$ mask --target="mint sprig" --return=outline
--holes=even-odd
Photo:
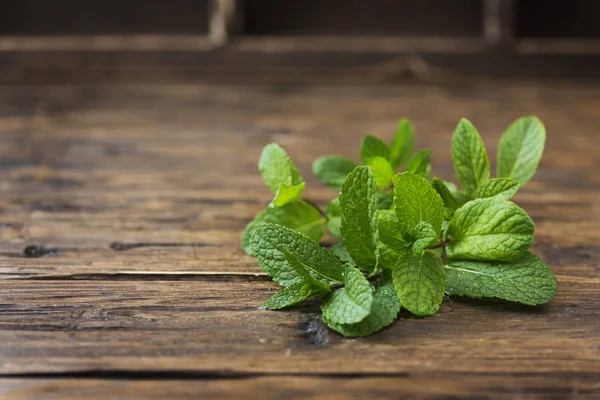
[[[342,271],[343,279],[343,287],[332,293],[324,302],[322,306],[323,315],[332,322],[339,324],[352,324],[360,322],[371,313],[371,307],[373,299],[373,292],[369,282],[359,269],[350,264],[345,264]]]
[[[324,219],[320,212],[312,205],[304,201],[296,201],[280,207],[269,207],[257,215],[254,220],[248,224],[242,238],[242,248],[249,254],[251,254],[250,240],[255,228],[261,224],[268,223],[273,223],[287,227],[305,235],[318,242],[324,235]]]
[[[376,272],[378,259],[377,238],[377,210],[375,182],[369,167],[359,166],[352,171],[344,183],[339,197],[341,210],[341,236],[348,252],[352,258],[360,268],[371,273]]]
[[[259,162],[259,169],[267,186],[271,189],[275,196],[272,202],[271,206],[282,206],[286,204],[297,200],[301,197],[305,184],[296,167],[283,149],[275,143],[265,146]]]
[[[462,190],[456,184],[431,177],[429,149],[414,152],[415,140],[413,125],[408,119],[401,120],[391,144],[369,134],[362,141],[360,152],[361,165],[341,156],[325,156],[314,161],[313,172],[324,184],[339,192],[324,211],[303,196],[305,184],[296,167],[285,151],[276,144],[266,145],[259,163],[259,170],[274,196],[268,207],[249,223],[242,238],[243,249],[258,259],[259,266],[284,288],[260,307],[267,309],[282,309],[312,298],[321,299],[323,321],[332,329],[347,337],[369,335],[391,324],[403,308],[417,317],[431,316],[437,312],[445,295],[478,298],[496,298],[532,306],[549,302],[557,292],[556,278],[540,258],[530,252],[535,228],[533,222],[524,210],[509,200],[532,178],[541,159],[546,135],[543,124],[536,117],[524,117],[514,122],[503,134],[499,143],[496,179],[490,176],[490,164],[485,146],[474,125],[466,119],[461,119],[452,138],[453,165]],[[319,244],[326,227],[333,238],[339,240],[328,250]]]

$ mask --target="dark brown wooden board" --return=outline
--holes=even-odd
[[[600,86],[514,81],[463,81],[453,85],[356,86],[218,85],[144,85],[0,86],[0,398],[218,398],[237,397],[276,398],[296,396],[450,399],[531,399],[598,398],[600,394],[600,202],[600,139],[597,128],[600,117]],[[312,303],[283,312],[260,311],[256,308],[278,288],[238,246],[245,224],[271,200],[255,166],[263,144],[276,141],[287,149],[308,181],[307,196],[323,206],[335,195],[312,178],[309,164],[318,156],[334,153],[357,159],[361,136],[368,131],[390,140],[399,117],[410,116],[417,126],[419,147],[431,147],[434,175],[451,179],[450,138],[459,117],[469,117],[480,130],[493,161],[499,134],[514,119],[525,114],[538,114],[548,127],[547,150],[536,177],[514,199],[530,213],[537,226],[534,249],[558,276],[559,292],[552,304],[531,308],[501,302],[446,299],[439,315],[420,320],[405,314],[395,324],[370,338],[344,339],[319,324],[318,304]],[[25,257],[22,250],[29,245],[48,246],[54,254],[38,258]]]
[[[148,399],[187,399],[194,398],[229,399],[235,396],[252,399],[279,399],[287,397],[306,399],[407,399],[502,399],[508,400],[588,398],[593,399],[597,392],[597,382],[585,376],[550,377],[514,375],[462,374],[444,376],[412,374],[408,376],[371,377],[367,376],[339,377],[271,376],[248,377],[243,379],[171,380],[152,381],[142,380],[88,380],[80,379],[58,380],[47,379],[39,380],[12,379],[0,381],[6,392],[19,399],[78,399],[103,400],[107,398]]]
[[[314,304],[278,312],[259,310],[258,306],[278,290],[273,282],[215,281],[126,281],[98,280],[92,281],[12,280],[0,282],[0,290],[3,294],[0,328],[1,370],[6,374],[85,371],[89,369],[110,370],[164,371],[175,370],[196,373],[271,374],[351,374],[472,373],[503,373],[508,370],[514,373],[596,373],[600,355],[598,347],[597,299],[600,293],[600,278],[559,275],[561,294],[549,305],[533,308],[496,302],[455,299],[445,301],[438,315],[425,319],[410,318],[408,314],[388,329],[365,339],[344,339],[326,329],[319,321],[318,308]]]

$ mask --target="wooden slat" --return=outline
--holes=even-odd
[[[228,22],[230,17],[221,8],[213,19],[210,35],[93,35],[71,36],[0,36],[0,52],[128,52],[180,52],[209,51],[233,39],[233,22]],[[318,37],[286,36],[240,36],[234,40],[228,48],[232,51],[267,53],[323,52],[354,53],[396,53],[401,54],[424,53],[483,53],[486,49],[485,43],[482,39],[466,37],[462,38],[426,37],[407,38],[383,37],[355,37],[333,36]]]
[[[212,43],[218,46],[222,45],[231,40],[232,36],[240,32],[243,28],[244,19],[243,10],[243,2],[239,0],[211,0],[209,4],[209,36]]]
[[[517,42],[515,49],[518,53],[525,54],[554,54],[575,55],[596,54],[600,54],[600,40],[596,38],[559,39],[549,38],[529,38],[525,39],[522,39]]]
[[[480,129],[492,156],[501,130],[513,119],[526,112],[536,113],[546,122],[549,136],[546,153],[536,178],[515,197],[537,222],[536,252],[553,265],[554,246],[572,253],[582,246],[597,248],[600,233],[596,228],[600,212],[597,199],[600,177],[595,172],[600,165],[597,155],[600,146],[590,125],[599,115],[595,87],[546,87],[535,84],[516,86],[487,85],[467,87],[456,91],[430,87],[375,87],[292,89],[275,96],[277,88],[243,88],[202,86],[118,87],[53,87],[34,89],[7,87],[0,89],[0,101],[8,106],[0,120],[0,195],[0,272],[6,277],[61,276],[134,272],[162,273],[259,272],[256,261],[242,253],[238,244],[245,225],[270,202],[271,194],[261,181],[256,165],[262,146],[274,140],[282,144],[298,164],[308,182],[306,196],[324,206],[335,194],[315,181],[310,170],[311,161],[324,154],[338,153],[355,159],[362,135],[370,131],[390,140],[396,119],[403,115],[413,116],[419,135],[419,146],[432,148],[435,174],[445,179],[453,179],[449,147],[452,128],[460,116],[469,116]],[[39,258],[24,258],[23,249],[30,245],[52,245],[57,255]],[[349,115],[362,116],[346,124]],[[239,107],[233,115],[229,107]]]
[[[200,380],[173,380],[147,381],[76,379],[59,380],[53,379],[28,380],[22,379],[0,380],[1,392],[6,399],[33,400],[76,399],[103,400],[108,398],[147,399],[179,399],[204,398],[218,399],[233,398],[256,399],[306,398],[315,399],[363,399],[367,398],[382,399],[386,398],[439,399],[463,398],[467,399],[490,398],[501,400],[534,399],[594,398],[600,395],[596,377],[583,374],[573,374],[569,376],[559,376],[541,374],[532,376],[506,375],[484,375],[471,374],[466,380],[460,375],[411,374],[410,376],[376,377],[321,377],[287,376],[250,377],[243,379]]]
[[[159,51],[164,52],[187,51],[206,51],[214,48],[206,35],[170,35],[132,34],[130,35],[85,35],[71,36],[67,35],[49,36],[0,36],[0,52],[31,52],[42,51],[59,52],[63,51],[76,52],[116,52],[136,52]]]
[[[515,2],[512,0],[484,0],[484,37],[487,43],[493,46],[508,45],[516,37],[515,27],[516,11]]]
[[[316,37],[306,36],[250,36],[241,37],[235,42],[234,49],[247,52],[276,53],[309,52],[324,53],[332,52],[369,53],[395,53],[399,54],[430,53],[483,53],[487,48],[484,41],[480,38],[464,37],[413,37],[409,38],[403,37],[374,37],[320,36]]]
[[[426,319],[409,318],[406,314],[390,328],[365,339],[345,339],[325,328],[320,322],[316,304],[281,312],[258,310],[258,306],[274,293],[277,285],[271,282],[235,280],[229,281],[19,281],[0,281],[2,297],[0,327],[0,375],[89,371],[174,371],[207,374],[232,373],[237,375],[249,373],[278,374],[373,374],[378,373],[411,374],[435,372],[442,375],[459,373],[494,374],[591,374],[600,380],[598,343],[600,327],[596,320],[600,281],[597,277],[582,277],[569,274],[569,267],[558,272],[559,292],[555,300],[544,307],[532,308],[499,302],[457,300],[445,301],[437,315]],[[594,267],[582,267],[584,274],[593,272]]]

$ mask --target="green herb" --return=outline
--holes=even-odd
[[[370,284],[360,270],[349,264],[345,264],[343,270],[343,282],[344,286],[333,293],[325,300],[322,306],[323,315],[331,321],[337,324],[352,324],[360,322],[370,314],[373,297],[373,292]]]
[[[297,255],[293,253],[286,248],[282,248],[285,259],[298,276],[297,281],[286,287],[266,302],[260,307],[272,309],[279,309],[296,304],[311,297],[329,293],[331,289],[329,285],[320,281],[311,275],[309,268],[304,265]]]
[[[545,128],[542,122],[536,117],[523,117],[511,124],[501,137],[498,148],[497,173],[498,177],[510,178],[522,184],[527,183],[533,176],[541,159],[544,147],[546,136]]]
[[[429,250],[421,254],[405,253],[401,255],[393,269],[393,277],[394,285],[398,293],[399,300],[403,307],[415,315],[420,317],[434,315],[437,311],[442,301],[446,285],[446,278],[441,258]]]
[[[462,185],[467,193],[472,193],[490,177],[490,166],[486,151],[483,142],[476,129],[469,120],[462,118],[456,128],[452,140],[452,155],[455,171],[459,181]]]
[[[262,269],[266,272],[277,282],[284,286],[288,286],[302,279],[294,267],[287,260],[285,254],[286,250],[295,253],[298,263],[302,265],[318,279],[325,282],[343,283],[342,265],[335,256],[323,248],[315,241],[301,234],[290,229],[276,224],[267,223],[260,225],[255,229],[251,239],[252,252],[257,258]]]
[[[313,172],[324,184],[335,190],[339,191],[348,174],[358,165],[352,161],[344,157],[334,156],[325,156],[315,160],[312,166]]]
[[[416,153],[409,162],[406,168],[406,172],[410,172],[411,173],[425,178],[429,176],[430,168],[430,149],[423,149]]]
[[[329,250],[342,262],[345,263],[355,264],[354,261],[348,252],[345,246],[342,242],[338,242],[334,244],[333,244]]]
[[[556,293],[556,279],[548,267],[536,256],[529,252],[533,242],[534,224],[525,211],[509,200],[534,174],[543,153],[546,129],[536,117],[524,117],[513,123],[501,137],[498,153],[498,178],[490,178],[490,165],[485,147],[475,127],[466,119],[460,120],[452,139],[452,153],[454,168],[462,189],[452,183],[431,177],[429,149],[414,152],[415,138],[412,123],[406,119],[401,120],[390,145],[375,136],[367,135],[362,142],[360,153],[361,165],[341,156],[324,156],[313,162],[313,172],[324,184],[341,193],[332,199],[324,211],[303,196],[305,184],[296,167],[284,150],[274,144],[267,145],[260,159],[259,168],[274,197],[270,205],[250,222],[242,238],[243,249],[257,258],[260,266],[284,288],[260,307],[267,309],[282,309],[312,298],[321,299],[322,320],[332,329],[347,337],[367,336],[389,325],[397,319],[401,308],[417,317],[431,316],[437,312],[445,295],[478,298],[496,298],[532,306],[549,302]],[[325,226],[338,241],[327,250],[318,243],[325,234]],[[404,165],[404,171],[396,171]]]
[[[370,168],[363,166],[359,166],[351,173],[345,181],[340,194],[340,203],[342,216],[341,227],[341,234],[348,252],[359,267],[371,272],[376,270],[378,257],[377,250],[377,215],[375,191],[375,185]]]
[[[327,323],[329,327],[345,336],[350,337],[367,336],[393,323],[396,319],[401,308],[399,300],[388,272],[384,271],[374,295],[371,306],[370,313],[358,323],[350,324],[340,324],[330,320],[325,312],[322,319]]]
[[[381,157],[389,161],[391,151],[389,146],[384,142],[380,139],[372,135],[366,135],[363,140],[361,146],[360,155],[361,159],[365,164],[370,158],[377,157]]]
[[[296,167],[283,149],[276,144],[270,144],[265,147],[259,161],[259,169],[266,184],[275,195],[272,204],[274,206],[281,206],[294,201],[301,197],[305,184]]]
[[[394,209],[404,235],[407,240],[414,237],[417,224],[422,221],[429,223],[433,228],[437,236],[441,229],[444,217],[443,213],[444,205],[441,198],[430,184],[425,179],[407,172],[394,176],[394,188],[395,192]]]
[[[405,231],[403,227],[399,222],[394,211],[390,210],[381,210],[378,214],[378,238],[380,242],[391,249],[395,249],[397,251],[403,251],[407,249],[408,245],[403,236]]]
[[[455,197],[450,191],[447,185],[442,181],[436,178],[432,179],[432,185],[443,201],[444,205],[446,209],[446,215],[448,218],[452,216],[453,212],[459,207],[459,203]]]
[[[409,160],[414,150],[415,144],[415,138],[414,129],[411,121],[405,118],[399,122],[396,134],[391,144],[390,159],[391,166],[395,169]]]
[[[490,260],[510,261],[519,257],[531,247],[533,241],[534,223],[524,210],[511,202],[496,198],[474,199],[467,203],[455,212],[450,222],[448,232],[453,239],[448,246],[448,258],[455,259]]]
[[[491,297],[518,302],[529,305],[536,305],[545,303],[552,300],[556,292],[556,279],[547,266],[535,255],[528,253],[513,262],[483,261],[452,261],[445,267],[447,279],[446,291],[451,295],[465,296],[474,298]]]
[[[327,226],[331,235],[340,240],[342,239],[341,232],[341,210],[340,206],[339,197],[333,198],[325,210],[325,214],[327,218]]]
[[[411,248],[412,252],[416,254],[420,254],[424,251],[426,247],[435,245],[439,238],[439,232],[437,232],[429,222],[423,221],[419,221],[416,226],[414,230],[414,241]]]
[[[508,200],[514,196],[520,187],[519,183],[511,179],[505,178],[495,178],[487,181],[477,188],[473,194],[473,198],[480,198],[497,197],[506,200]]]
[[[369,167],[372,172],[377,188],[386,188],[390,186],[392,179],[394,175],[394,171],[391,165],[388,160],[380,156],[376,156],[368,159],[365,164],[365,165]]]
[[[261,224],[268,223],[272,223],[284,226],[292,229],[307,236],[315,241],[319,241],[324,235],[324,220],[320,212],[313,206],[303,201],[298,201],[279,207],[271,207],[267,208],[256,216],[255,219],[248,224],[242,238],[242,245],[244,250],[249,254],[251,254],[250,240],[255,228]]]

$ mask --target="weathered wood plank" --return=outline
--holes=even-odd
[[[390,139],[397,117],[409,114],[416,122],[420,146],[433,148],[434,173],[448,180],[452,175],[449,147],[451,132],[459,116],[469,116],[483,132],[492,160],[498,135],[511,120],[526,112],[536,113],[546,122],[549,134],[547,152],[535,180],[518,194],[515,200],[530,212],[537,224],[536,244],[542,256],[556,246],[572,250],[584,247],[598,248],[600,208],[596,199],[600,184],[598,173],[600,144],[593,128],[600,113],[595,87],[511,83],[503,86],[485,83],[445,88],[429,86],[384,87],[284,87],[162,86],[0,87],[0,103],[5,104],[0,119],[0,250],[0,272],[6,277],[59,276],[78,274],[113,274],[125,271],[228,272],[258,272],[255,261],[242,253],[237,243],[245,224],[269,202],[270,196],[255,167],[262,145],[275,140],[287,148],[309,182],[307,196],[323,205],[335,195],[312,179],[309,163],[322,154],[339,153],[356,159],[361,136],[369,131]],[[54,245],[57,256],[34,259],[20,257],[25,247],[29,245]],[[112,243],[143,244],[125,251],[111,251]]]
[[[600,326],[598,318],[600,247],[600,206],[597,199],[600,188],[600,140],[595,131],[600,112],[599,87],[486,82],[474,85],[381,87],[199,86],[61,86],[0,88],[0,328],[0,394],[19,398],[47,396],[105,398],[112,393],[159,395],[221,397],[267,392],[274,397],[312,395],[316,389],[325,398],[348,394],[440,399],[452,395],[470,398],[564,398],[574,394],[595,398],[600,380]],[[432,148],[435,174],[447,180],[452,174],[449,146],[452,129],[460,116],[471,118],[481,131],[492,159],[501,130],[519,115],[536,113],[545,121],[549,133],[546,153],[537,177],[515,197],[537,222],[535,252],[547,261],[560,282],[558,296],[551,304],[533,309],[492,301],[446,300],[439,315],[424,320],[404,316],[392,326],[369,338],[349,340],[327,330],[318,322],[318,305],[313,303],[284,312],[261,311],[256,308],[277,289],[260,272],[255,261],[239,250],[239,238],[246,223],[269,202],[270,196],[255,168],[262,145],[275,140],[288,149],[308,181],[307,196],[323,205],[335,195],[311,178],[310,163],[321,154],[336,153],[356,158],[361,136],[368,131],[390,139],[399,116],[412,116],[418,129],[420,146]],[[24,257],[23,250],[28,245],[49,245],[56,254],[37,258]]]
[[[369,338],[350,340],[333,333],[320,324],[317,305],[308,305],[283,312],[257,310],[258,306],[275,292],[276,286],[273,282],[237,280],[221,281],[18,281],[0,281],[1,300],[0,309],[0,374],[112,370],[170,370],[199,372],[230,371],[236,373],[382,373],[414,373],[435,371],[439,373],[592,373],[600,380],[600,326],[598,322],[597,299],[600,294],[600,280],[596,277],[583,277],[558,274],[560,292],[554,301],[544,307],[530,308],[501,302],[456,300],[446,301],[436,316],[424,319],[411,318],[406,315],[392,326]],[[582,268],[586,276],[593,267]]]
[[[597,377],[581,374],[559,377],[552,374],[526,375],[511,374],[487,375],[468,374],[464,375],[441,375],[425,373],[384,377],[360,377],[262,376],[239,379],[163,380],[157,381],[139,380],[135,381],[99,379],[0,379],[0,391],[6,399],[32,400],[45,399],[78,399],[103,400],[108,398],[147,399],[233,398],[258,399],[304,398],[317,399],[365,399],[408,398],[418,400],[463,399],[487,399],[512,400],[516,398],[522,400],[537,399],[594,398],[600,394]]]

